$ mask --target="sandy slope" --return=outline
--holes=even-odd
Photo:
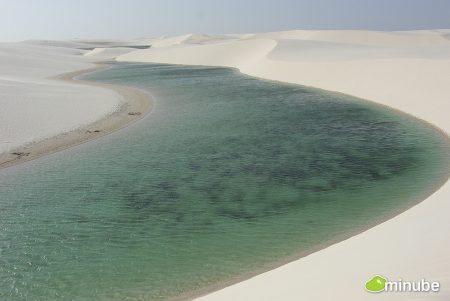
[[[91,50],[83,54],[84,56],[92,59],[101,60],[108,60],[113,59],[118,56],[128,53],[134,50],[133,48],[120,47],[110,48],[103,48],[98,47]]]
[[[68,48],[61,44],[48,46],[33,42],[22,43],[0,44],[0,153],[9,152],[27,143],[37,141],[69,131],[97,120],[117,109],[122,99],[117,93],[108,89],[71,83],[55,80],[48,78],[58,74],[90,67],[89,60],[81,56],[81,51],[74,48]],[[69,42],[67,46],[74,47]]]
[[[193,35],[158,40],[158,47],[130,52],[117,57],[117,61],[150,62],[226,66],[238,68],[244,73],[265,78],[306,85],[347,93],[381,103],[406,112],[435,124],[448,134],[450,128],[450,30],[412,31],[406,32],[330,31],[301,31],[295,31],[237,36],[232,39],[214,39],[208,44],[203,37],[200,43],[192,43],[196,39]],[[214,300],[309,300],[450,300],[450,181],[425,201],[396,217],[359,235],[289,264],[198,299],[203,301]],[[402,278],[406,280],[416,281],[422,278],[441,282],[441,292],[437,294],[371,294],[364,291],[364,282],[377,273],[392,279]]]

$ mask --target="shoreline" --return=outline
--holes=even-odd
[[[422,205],[441,190],[450,187],[450,177],[447,175],[436,190],[432,190],[427,196],[418,198],[416,202],[405,208],[399,209],[374,223],[363,229],[356,229],[352,232],[330,241],[316,247],[292,256],[286,257],[258,269],[236,277],[230,280],[203,288],[184,293],[166,300],[171,301],[214,301],[218,300],[222,301],[226,301],[228,297],[232,300],[256,300],[254,296],[262,297],[263,292],[258,292],[256,284],[251,282],[261,281],[269,285],[269,277],[271,281],[283,280],[282,276],[277,277],[274,273],[282,274],[284,269],[292,265],[299,265],[309,259],[310,256],[320,256],[322,252],[335,247],[343,247],[342,244],[351,243],[355,238],[364,239],[365,234],[379,227],[391,222],[397,222],[398,218]],[[258,286],[262,291],[267,292],[267,287],[263,286]],[[404,294],[403,298],[407,298],[413,295]],[[386,300],[379,296],[373,296],[379,298],[376,300]],[[364,278],[359,285],[362,287],[364,280],[369,280]],[[285,300],[293,300],[294,296],[291,296]],[[258,300],[270,300],[266,298],[258,298]],[[248,296],[248,298],[242,297],[232,298],[238,296]],[[450,174],[450,169],[447,168],[447,174]],[[253,287],[253,291],[249,291],[249,287]],[[315,298],[318,296],[314,296],[312,300],[320,300]],[[371,274],[376,275],[377,271]],[[421,301],[426,299],[417,299]],[[298,283],[302,282],[299,279]]]
[[[75,79],[75,77],[111,67],[107,64],[100,62],[93,67],[88,68],[65,73],[50,77],[50,79],[64,81],[77,84],[94,86],[112,90],[121,96],[124,99],[119,108],[115,111],[90,124],[84,125],[68,132],[63,132],[55,136],[34,142],[29,143],[5,153],[0,154],[0,169],[6,168],[39,158],[51,154],[82,144],[112,133],[133,123],[141,119],[151,112],[153,105],[153,100],[150,94],[136,88],[125,86],[109,84],[79,79]]]

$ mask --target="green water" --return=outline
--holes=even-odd
[[[11,168],[0,171],[0,300],[96,300],[157,300],[223,282],[270,266],[281,259],[302,254],[369,226],[394,213],[409,207],[436,187],[446,175],[448,164],[447,141],[427,124],[379,106],[346,96],[299,86],[260,80],[240,74],[231,69],[147,64],[117,64],[112,69],[88,75],[86,79],[129,85],[150,91],[156,100],[152,113],[130,127],[86,144]]]

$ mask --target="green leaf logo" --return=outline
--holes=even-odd
[[[376,275],[370,280],[366,282],[365,287],[367,291],[376,293],[384,290],[386,285],[387,279],[382,277],[378,275]]]

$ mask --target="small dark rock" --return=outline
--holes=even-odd
[[[30,152],[14,152],[11,154],[16,155],[20,157],[25,156],[31,155],[30,154]]]
[[[143,113],[139,112],[129,112],[128,115],[140,115]]]

